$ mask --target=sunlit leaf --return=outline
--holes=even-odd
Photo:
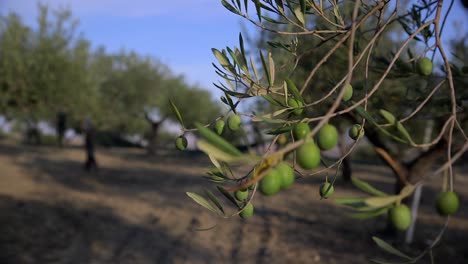
[[[271,52],[268,53],[269,68],[271,81],[271,85],[269,86],[273,86],[275,81],[275,67],[274,60],[273,60]]]
[[[378,197],[374,197],[366,198],[365,201],[365,205],[366,203],[369,207],[373,207],[377,208],[380,207],[384,207],[394,203],[400,200],[400,196],[394,195],[390,196]]]
[[[218,50],[214,48],[213,47],[212,51],[215,56],[222,67],[227,70],[233,74],[235,74],[235,71],[233,67],[229,61],[226,55]]]
[[[239,159],[238,158],[238,157],[225,152],[213,144],[212,144],[205,140],[201,139],[202,140],[197,140],[196,144],[199,149],[204,152],[208,155],[210,155],[218,160],[226,162],[232,162]]]
[[[305,20],[304,15],[300,7],[296,7],[294,10],[294,14],[298,21],[304,26],[305,24]]]
[[[408,196],[414,191],[415,187],[414,185],[408,184],[406,185],[405,186],[400,192],[399,195],[401,198],[404,198]]]
[[[233,156],[241,156],[242,154],[241,152],[230,143],[223,138],[218,135],[213,131],[212,130],[205,127],[199,123],[195,123],[195,125],[201,135],[201,136],[221,150]]]

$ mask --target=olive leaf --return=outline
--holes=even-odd
[[[234,68],[229,61],[226,55],[218,50],[214,48],[212,48],[212,51],[215,56],[222,67],[230,72],[235,75],[235,70]]]
[[[374,209],[369,211],[354,213],[349,216],[356,219],[366,219],[375,217],[385,213],[389,210],[390,207],[388,206],[386,207],[385,207]]]
[[[291,131],[292,130],[292,126],[284,126],[282,127],[281,127],[274,129],[266,131],[265,133],[271,135],[276,135],[286,133]]]
[[[235,198],[227,191],[222,187],[221,186],[217,186],[217,188],[221,194],[222,194],[234,205],[238,208],[240,208],[239,204]]]
[[[391,254],[404,258],[408,260],[412,260],[412,258],[398,250],[383,240],[377,237],[373,236],[372,238],[373,240],[377,245],[378,246],[385,251]]]
[[[293,12],[298,21],[304,26],[305,25],[305,21],[304,14],[301,9],[300,7],[296,7]]]
[[[366,198],[360,197],[339,197],[334,199],[335,203],[339,204],[348,205],[359,204],[363,204]]]
[[[205,198],[202,196],[195,193],[190,192],[186,192],[187,197],[188,196],[197,203],[207,209],[215,213],[220,215],[224,215],[224,213],[218,208],[211,203]]]
[[[273,58],[271,52],[269,52],[268,55],[269,66],[270,76],[270,86],[273,86],[275,81],[275,66]]]
[[[171,107],[176,116],[177,119],[183,128],[185,127],[183,121],[182,117],[180,113],[180,112],[177,107],[172,100],[169,100]]]
[[[400,200],[400,196],[396,195],[391,195],[393,196],[378,197],[374,197],[366,198],[364,202],[367,205],[370,207],[378,208],[387,206],[396,202],[399,200]]]
[[[268,81],[269,87],[271,87],[273,85],[272,80],[271,73],[268,67],[266,62],[262,51],[260,50],[259,49],[259,53],[262,64],[265,74],[266,77]]]
[[[254,0],[255,5],[256,9],[256,12],[258,16],[259,20],[260,22],[261,20],[261,16],[262,18],[261,11],[261,5],[260,0]]]
[[[288,91],[293,95],[295,99],[301,101],[304,105],[304,101],[302,96],[296,86],[291,80],[287,78],[285,81],[285,86],[286,86]]]
[[[205,189],[205,192],[213,204],[221,211],[224,216],[225,214],[223,207],[215,195],[210,191]]]
[[[379,112],[384,119],[388,122],[393,125],[396,124],[396,119],[394,115],[390,112],[384,109],[380,109]]]
[[[200,123],[196,122],[195,125],[199,132],[206,140],[214,145],[221,150],[233,156],[237,157],[242,155],[242,153],[236,148],[231,144],[223,138],[216,134],[216,133],[200,124]]]
[[[275,99],[268,95],[262,95],[263,98],[272,104],[277,106],[284,107],[285,107],[281,102]]]
[[[222,4],[226,9],[235,14],[240,15],[241,15],[241,13],[231,5],[224,0],[222,0]]]
[[[355,177],[352,177],[351,180],[354,186],[363,191],[369,194],[376,196],[386,196],[389,195],[377,189],[368,183]]]
[[[197,140],[196,144],[199,149],[209,155],[210,155],[218,160],[226,162],[232,162],[240,159],[237,156],[233,155],[222,150],[213,144],[212,144],[207,141],[202,139],[203,140]]]

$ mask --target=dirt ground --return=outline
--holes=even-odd
[[[369,263],[368,258],[389,256],[378,250],[371,239],[373,234],[384,238],[385,217],[368,220],[356,220],[348,217],[346,210],[329,200],[320,200],[317,190],[324,176],[301,179],[291,188],[273,197],[255,196],[255,216],[245,222],[239,218],[221,219],[196,204],[185,195],[186,191],[200,192],[211,184],[201,177],[209,163],[203,155],[165,150],[150,158],[140,149],[102,149],[98,151],[99,172],[85,173],[82,167],[84,151],[78,148],[32,147],[0,141],[0,263],[171,263]],[[456,190],[460,193],[461,209],[452,219],[440,245],[432,252],[437,263],[468,263],[468,175],[457,168]],[[418,219],[415,241],[412,245],[402,249],[414,255],[421,251],[437,233],[444,220],[435,214],[434,197],[438,190],[434,187],[441,179],[436,179],[431,185],[424,187],[422,205]],[[392,173],[382,166],[353,164],[354,175],[390,191],[392,181]],[[338,179],[334,197],[362,195],[349,184]],[[213,226],[216,222],[217,227],[205,232],[196,229]],[[429,258],[424,258],[420,263],[429,263]]]

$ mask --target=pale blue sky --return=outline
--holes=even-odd
[[[94,46],[103,45],[109,52],[117,51],[123,48],[136,51],[141,54],[154,56],[166,64],[176,73],[183,73],[189,82],[216,91],[211,83],[219,80],[211,64],[215,60],[210,49],[214,47],[220,49],[238,44],[238,34],[241,30],[241,23],[250,30],[254,27],[246,21],[224,9],[219,0],[101,0],[42,0],[52,7],[68,7],[72,10],[74,17],[80,20],[79,31],[84,33],[85,37],[91,40]],[[0,13],[12,11],[16,12],[22,16],[25,22],[31,25],[35,24],[38,0],[0,0]],[[448,25],[450,29],[456,20],[462,22],[461,33],[467,32],[468,16],[457,0]],[[453,30],[449,30],[447,36],[458,34]]]
[[[211,51],[214,47],[219,49],[237,44],[242,21],[239,17],[229,12],[216,0],[174,0],[170,1],[150,0],[45,0],[41,3],[48,3],[52,7],[69,7],[80,22],[79,31],[96,46],[103,45],[110,52],[117,51],[123,48],[136,51],[141,54],[154,56],[167,65],[176,73],[183,73],[191,84],[197,84],[214,91],[213,84],[218,78],[213,69],[211,63],[215,61]],[[37,0],[0,0],[0,9],[2,13],[13,11],[21,15],[27,24],[34,25],[37,13]]]

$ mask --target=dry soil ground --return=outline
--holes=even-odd
[[[186,191],[198,191],[211,186],[201,176],[209,162],[203,155],[165,151],[152,158],[145,156],[144,151],[136,149],[113,149],[99,150],[97,155],[100,168],[99,172],[85,173],[82,168],[83,149],[21,146],[3,140],[0,144],[0,263],[246,263],[368,263],[367,257],[384,257],[371,240],[372,234],[377,234],[385,228],[385,217],[362,221],[346,217],[346,210],[329,200],[320,200],[316,190],[324,177],[318,177],[300,180],[290,189],[268,198],[257,196],[254,201],[256,213],[254,217],[245,222],[239,218],[219,219],[193,202],[185,195]],[[450,227],[433,253],[437,263],[468,263],[468,177],[457,170],[457,189],[460,193],[462,207],[459,213],[451,219]],[[409,254],[416,254],[433,238],[443,223],[443,219],[436,215],[432,205],[437,189],[427,185],[423,192],[423,200],[414,243]],[[392,178],[386,167],[354,164],[355,175],[384,188],[391,188]],[[362,195],[347,183],[337,180],[335,196]],[[213,226],[216,222],[218,227],[201,233],[197,228]],[[420,262],[429,263],[429,257]]]

